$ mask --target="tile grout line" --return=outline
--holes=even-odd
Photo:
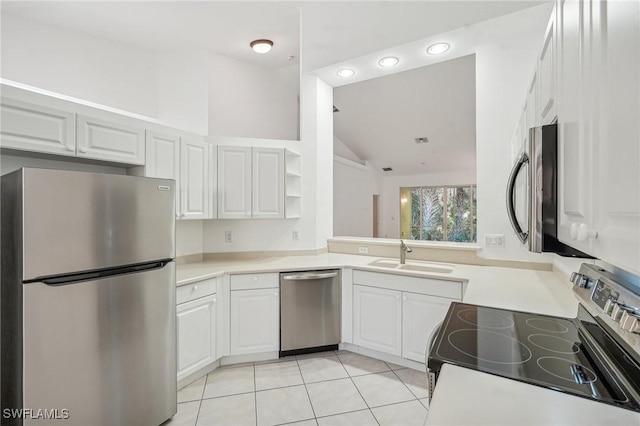
[[[312,411],[313,417],[316,423],[316,425],[318,424],[317,419],[313,405],[313,404],[310,397],[308,389],[297,358],[296,359],[296,364],[300,373],[300,375],[302,379],[304,388],[308,398]]]
[[[381,424],[380,423],[371,409],[371,408],[366,400],[360,391],[352,377],[344,366],[343,362],[338,354],[336,354],[337,357],[343,368],[347,373],[348,376],[352,383],[355,388],[365,404],[367,408],[374,418],[374,419],[379,426]]]
[[[392,370],[393,373],[398,379],[409,391],[414,397],[415,400],[419,400],[419,399],[415,394],[409,387],[402,379],[402,378],[395,373],[396,372]]]
[[[256,366],[254,361],[253,366],[254,386],[254,401],[255,421],[256,426],[258,425],[257,416],[257,390],[256,371]]]
[[[204,385],[202,391],[201,397],[199,403],[195,421],[194,426],[197,426],[198,421],[201,408],[204,397],[204,391],[205,393],[207,383],[209,378],[209,374],[206,375],[206,376]]]

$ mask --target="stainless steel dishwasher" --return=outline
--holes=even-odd
[[[323,270],[317,271],[280,273],[280,357],[291,355],[337,349],[340,340],[341,322],[341,284],[339,270]]]

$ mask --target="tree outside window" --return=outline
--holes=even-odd
[[[476,185],[467,186],[421,187],[400,188],[400,224],[401,238],[415,240],[445,241],[460,242],[476,242],[477,238],[476,231],[477,227],[476,216]]]

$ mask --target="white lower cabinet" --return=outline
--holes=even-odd
[[[450,305],[453,299],[410,293],[403,293],[402,314],[402,357],[408,359],[421,363],[425,362],[426,346],[429,337],[433,332],[438,323],[443,320]]]
[[[177,381],[182,379],[204,367],[216,361],[216,330],[217,298],[214,294],[184,303],[178,304],[176,309],[177,317],[178,366]]]
[[[404,358],[415,362],[424,363],[427,341],[436,327],[444,318],[451,302],[461,300],[463,287],[461,282],[397,275],[355,270],[353,274],[353,344],[380,352]]]
[[[262,289],[240,290],[232,290],[230,297],[230,355],[238,355],[267,352],[279,351],[279,288],[264,288]]]
[[[353,323],[354,329],[353,338],[356,345],[394,355],[401,356],[402,347],[402,307],[401,292],[397,291],[358,285],[353,285]]]

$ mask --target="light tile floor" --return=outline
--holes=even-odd
[[[317,425],[321,426],[356,425],[424,425],[427,414],[427,374],[346,351],[335,351],[284,358],[270,362],[252,363],[221,367],[178,391],[178,411],[172,420],[163,425],[177,426],[186,425],[193,426],[214,425],[253,426],[289,424],[294,425]]]

